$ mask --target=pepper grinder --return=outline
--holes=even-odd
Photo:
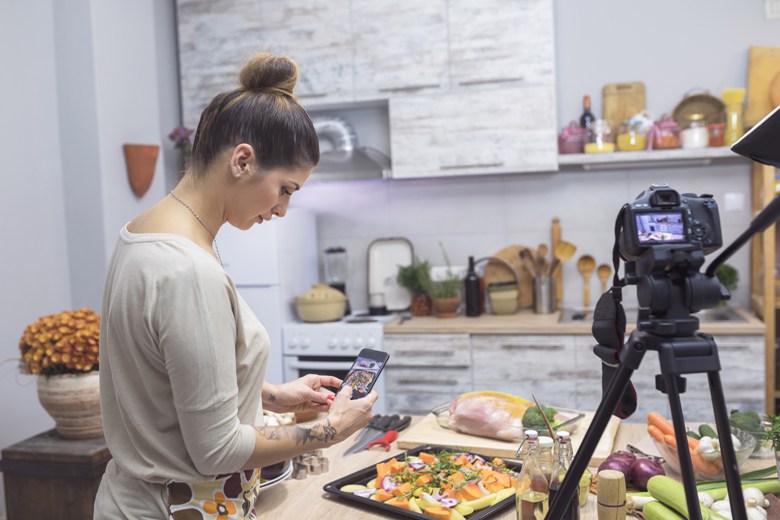
[[[338,246],[325,249],[324,262],[325,282],[331,287],[340,291],[347,296],[344,316],[349,315],[351,312],[349,301],[346,289],[346,279],[349,267],[348,260],[348,256],[345,248]]]

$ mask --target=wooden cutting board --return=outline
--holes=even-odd
[[[776,107],[779,102],[777,98],[780,94],[780,47],[755,47],[750,47],[747,86],[747,105],[744,120],[745,128],[752,127]]]
[[[617,134],[621,123],[636,114],[646,109],[646,96],[644,83],[640,82],[629,82],[625,83],[612,83],[604,85],[602,89],[602,106],[603,118],[609,121],[613,132],[613,136]]]
[[[445,428],[439,425],[434,414],[429,414],[419,422],[401,434],[397,442],[399,448],[406,449],[429,444],[450,447],[459,450],[476,452],[483,455],[513,459],[519,443],[515,442],[508,442],[469,435]],[[614,440],[621,421],[617,418],[612,416],[596,449],[590,461],[590,466],[599,466],[612,451]],[[576,432],[572,433],[572,442],[575,452],[580,444],[592,420],[594,412],[586,412]]]

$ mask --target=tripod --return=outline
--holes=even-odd
[[[690,520],[702,520],[679,394],[686,392],[684,374],[706,373],[710,390],[732,513],[734,520],[747,519],[720,376],[720,365],[716,345],[711,335],[696,332],[699,322],[690,312],[713,306],[730,296],[714,277],[716,269],[757,233],[763,232],[780,217],[780,196],[776,198],[756,216],[750,226],[709,265],[704,275],[698,272],[704,261],[704,252],[700,245],[662,246],[649,248],[633,262],[627,262],[625,282],[618,279],[618,239],[621,235],[620,214],[616,223],[615,264],[615,291],[624,284],[637,284],[640,307],[636,330],[632,332],[621,352],[618,365],[579,449],[547,515],[550,520],[561,520],[612,414],[629,385],[632,373],[639,368],[645,353],[649,350],[658,351],[662,374],[656,376],[656,387],[668,395],[688,512]]]

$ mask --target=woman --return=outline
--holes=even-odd
[[[340,442],[368,423],[377,394],[350,401],[351,388],[345,387],[335,398],[324,386],[340,386],[338,378],[312,375],[282,385],[263,383],[269,346],[268,335],[241,297],[221,265],[215,235],[224,223],[246,230],[273,217],[284,217],[291,194],[301,188],[319,160],[318,140],[310,119],[291,93],[297,81],[297,67],[291,60],[264,54],[252,58],[240,72],[240,88],[217,95],[203,112],[195,137],[189,170],[171,193],[146,212],[122,228],[107,275],[101,319],[101,402],[105,435],[112,458],[101,483],[95,503],[95,518],[165,519],[211,518],[221,514],[253,519],[260,468]],[[307,426],[263,427],[262,407],[278,412],[309,408],[327,413],[327,418]]]

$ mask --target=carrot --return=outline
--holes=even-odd
[[[675,436],[672,434],[665,434],[664,437],[664,442],[668,445],[676,449],[677,447],[677,442]]]
[[[698,452],[692,452],[691,454],[692,464],[696,472],[705,477],[710,478],[718,476],[721,472],[715,464],[702,458]]]
[[[444,520],[450,520],[450,510],[446,508],[439,506],[429,507],[424,509],[424,513],[429,516],[439,519]]]
[[[665,434],[674,434],[674,429],[672,423],[666,419],[660,414],[656,412],[649,412],[647,417],[647,421],[649,425],[655,426]]]
[[[648,432],[653,438],[662,443],[664,443],[664,433],[656,426],[652,424],[648,424],[647,429]]]
[[[699,441],[699,440],[694,438],[687,435],[686,436],[688,444],[688,445],[691,451],[698,451]]]
[[[424,452],[419,452],[418,456],[421,460],[427,464],[431,464],[431,463],[435,462],[436,458],[435,455]]]
[[[382,489],[378,489],[374,496],[374,497],[377,501],[384,502],[394,497],[394,495],[390,493],[386,492]]]

